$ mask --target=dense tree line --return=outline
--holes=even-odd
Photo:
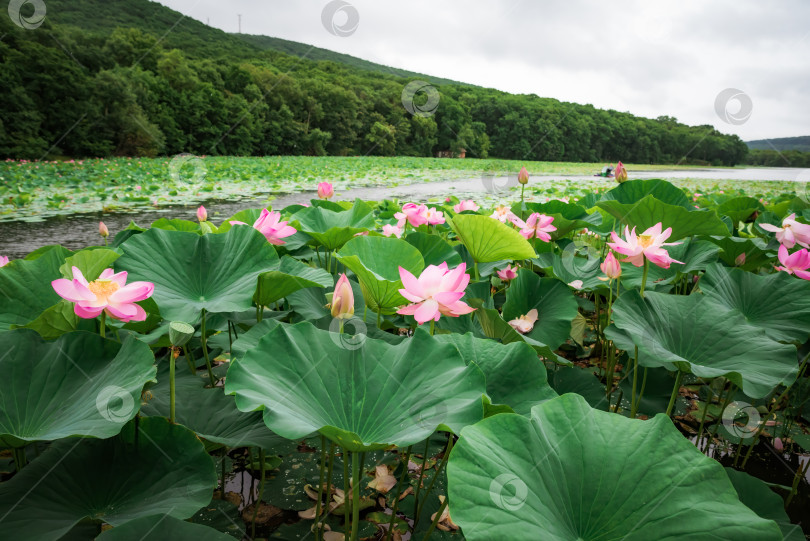
[[[806,152],[795,150],[782,150],[784,151],[770,150],[750,149],[749,153],[744,162],[745,164],[752,165],[775,167],[787,167],[810,168],[810,152]]]
[[[669,116],[652,119],[529,95],[516,95],[467,85],[441,84],[439,105],[433,116],[412,116],[401,103],[402,89],[409,79],[327,61],[312,61],[269,50],[247,55],[227,53],[206,56],[176,48],[164,48],[156,33],[136,28],[119,27],[111,32],[92,32],[70,25],[49,24],[47,31],[25,31],[0,16],[0,157],[37,159],[62,156],[171,155],[179,153],[243,155],[299,154],[304,155],[401,155],[430,156],[439,151],[466,149],[468,157],[493,157],[532,160],[579,161],[624,161],[636,163],[687,163],[735,165],[744,161],[748,147],[736,136],[720,134],[710,126],[687,127]],[[416,96],[417,106],[427,98],[422,92]]]

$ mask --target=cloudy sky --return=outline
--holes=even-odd
[[[736,133],[745,140],[810,135],[810,5],[806,0],[763,2],[756,0],[618,0],[611,2],[508,0],[489,2],[482,0],[411,0],[403,3],[384,0],[342,0],[344,5],[324,25],[324,8],[338,6],[325,0],[229,0],[160,0],[163,5],[228,32],[237,32],[238,14],[242,14],[242,32],[267,35],[310,44],[391,66],[517,93],[529,93],[652,117],[669,114],[688,124],[710,124],[727,133]]]

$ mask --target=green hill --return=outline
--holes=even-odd
[[[810,136],[800,136],[798,137],[790,137],[770,139],[755,140],[746,142],[749,149],[764,150],[775,150],[782,151],[793,150],[806,152],[810,152]]]
[[[385,66],[299,43],[262,36],[233,35],[213,28],[150,0],[48,0],[46,22],[33,31],[14,26],[9,17],[0,17],[0,151],[0,158],[51,158],[59,156],[172,155],[180,153],[246,155],[392,155],[431,156],[441,152],[460,153],[463,148],[468,157],[494,157],[525,160],[657,163],[738,164],[749,150],[737,136],[722,134],[710,126],[686,126],[670,116],[654,119],[531,95],[515,95]],[[436,86],[403,101],[404,88],[416,77]]]

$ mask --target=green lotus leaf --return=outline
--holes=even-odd
[[[95,334],[79,331],[66,334],[53,342],[46,342],[33,330],[19,329],[0,333],[0,350],[6,353],[0,357],[0,370],[4,375],[4,382],[0,390],[0,440],[17,447],[24,441],[52,440],[73,436],[89,436],[108,438],[118,433],[123,425],[137,413],[144,384],[155,377],[154,357],[147,345],[131,337],[122,344],[102,338]]]
[[[798,279],[783,272],[779,272],[767,275],[758,275],[738,269],[724,267],[718,263],[708,267],[700,282],[701,289],[708,298],[731,310],[737,311],[752,325],[763,328],[772,339],[779,341],[804,343],[810,335],[810,282]]]
[[[268,449],[285,440],[271,432],[263,422],[261,412],[244,413],[238,410],[232,398],[224,394],[221,388],[205,388],[207,380],[192,374],[180,363],[176,368],[175,384],[176,402],[175,421],[194,431],[200,438],[229,447],[252,446]],[[158,384],[150,388],[152,397],[142,408],[143,415],[168,417],[170,408],[168,366],[159,373]]]
[[[236,403],[241,411],[252,411],[264,408],[264,422],[276,433],[289,439],[297,439],[317,431],[351,451],[380,450],[392,444],[404,447],[424,440],[441,425],[457,433],[462,428],[481,419],[483,412],[481,399],[485,392],[485,377],[476,366],[467,366],[455,346],[437,342],[424,330],[418,330],[413,337],[396,346],[374,339],[341,341],[341,335],[320,330],[305,322],[293,326],[279,325],[261,338],[256,346],[231,364],[225,384],[226,393],[236,395]]]
[[[496,262],[494,261],[530,259],[536,257],[535,251],[524,237],[515,229],[487,216],[460,214],[447,221],[477,263]]]
[[[59,269],[67,257],[74,253],[57,245],[32,260],[13,260],[0,270],[0,330],[9,330],[13,324],[22,326],[36,319],[43,311],[59,302],[61,298],[53,289],[51,282],[62,277]]]
[[[263,306],[267,306],[298,290],[312,287],[329,288],[334,287],[334,280],[331,274],[323,269],[311,267],[289,256],[283,256],[280,260],[278,269],[265,272],[259,275],[257,288],[254,301]]]
[[[738,266],[744,270],[751,271],[755,271],[761,267],[769,263],[772,259],[767,250],[766,243],[763,239],[759,238],[721,237],[702,237],[719,246],[722,250],[719,255],[720,259],[729,266]],[[743,253],[746,260],[740,265],[738,260]]]
[[[740,502],[720,463],[701,454],[677,429],[663,414],[644,422],[592,409],[580,395],[568,394],[533,407],[531,419],[510,413],[491,417],[463,430],[447,466],[452,517],[469,541],[503,539],[514,541],[563,541],[593,539],[621,539],[627,541],[725,540],[732,541],[761,541],[782,539],[777,523],[761,518]]]
[[[496,309],[478,308],[475,313],[477,319],[485,336],[499,341],[504,344],[509,344],[517,342],[524,342],[529,345],[540,355],[550,360],[563,364],[570,364],[570,362],[555,354],[553,350],[545,344],[537,341],[526,335],[521,334],[514,330],[501,316]]]
[[[511,211],[520,217],[522,213],[524,219],[528,218],[529,214],[535,212],[555,217],[553,223],[557,230],[550,233],[553,240],[560,239],[572,231],[585,228],[598,228],[602,223],[602,215],[597,212],[590,213],[582,206],[576,203],[568,203],[558,200],[551,200],[545,203],[526,203],[527,211],[521,211],[520,202],[513,205]]]
[[[127,240],[121,247],[125,253],[116,263],[116,271],[128,270],[128,281],[143,280],[155,283],[153,298],[165,319],[192,322],[198,321],[202,309],[212,312],[236,312],[250,310],[259,273],[278,267],[278,255],[262,234],[250,227],[237,227],[224,234],[200,236],[194,233],[150,229]]]
[[[405,241],[415,247],[421,254],[424,260],[425,267],[431,265],[439,265],[445,261],[449,268],[454,268],[461,264],[462,260],[459,254],[453,248],[453,247],[439,236],[421,232],[412,232],[405,237]]]
[[[197,234],[202,234],[201,228],[199,223],[187,220],[179,219],[174,219],[160,218],[152,223],[150,227],[154,229],[161,229],[169,231],[174,231],[193,232]]]
[[[660,201],[651,195],[647,195],[636,203],[622,203],[616,200],[604,200],[597,203],[598,207],[608,212],[623,224],[636,229],[638,234],[661,221],[664,228],[672,227],[672,233],[668,241],[673,242],[692,235],[706,235],[729,236],[729,230],[713,210],[689,210],[681,206],[671,205]]]
[[[60,268],[61,278],[73,279],[72,267],[78,267],[87,281],[92,281],[98,278],[102,271],[113,266],[113,263],[122,255],[116,250],[105,248],[93,248],[82,250],[67,258],[64,263]]]
[[[443,334],[434,336],[439,343],[451,343],[457,348],[467,363],[473,363],[479,367],[486,377],[486,390],[493,403],[507,405],[511,411],[527,416],[534,405],[558,395],[549,385],[545,366],[531,347],[524,343],[501,344],[493,340],[477,338],[471,333],[463,334]]]
[[[76,330],[81,320],[75,313],[74,308],[74,304],[63,300],[55,305],[44,310],[37,318],[23,326],[12,325],[12,329],[19,328],[26,328],[34,330],[47,340],[53,340],[66,333],[71,331]]]
[[[736,227],[739,222],[744,222],[756,212],[764,209],[763,205],[756,198],[750,197],[734,197],[727,200],[717,206],[716,211],[719,216],[728,216]]]
[[[99,541],[164,541],[168,539],[175,541],[235,541],[233,537],[209,527],[184,521],[173,517],[161,514],[148,516],[136,519],[106,531],[96,538]]]
[[[796,347],[771,340],[762,328],[747,323],[743,316],[722,306],[718,301],[703,295],[678,296],[649,292],[643,300],[637,290],[623,291],[613,306],[614,326],[606,328],[606,336],[614,341],[619,348],[632,351],[636,345],[639,349],[639,363],[644,366],[663,366],[670,370],[678,369],[705,378],[724,376],[741,388],[745,394],[753,398],[763,398],[782,382],[793,382],[797,372]]]
[[[213,462],[193,432],[179,425],[171,425],[165,418],[141,418],[138,428],[133,421],[126,425],[118,436],[104,440],[89,438],[59,440],[7,482],[0,484],[0,510],[4,537],[11,539],[33,539],[47,541],[60,539],[77,523],[86,518],[103,521],[116,526],[141,517],[164,513],[179,519],[189,518],[201,507],[209,503],[217,481]]]
[[[338,259],[356,275],[362,287],[364,299],[369,307],[375,310],[379,307],[383,311],[389,312],[395,308],[410,303],[397,291],[403,287],[398,269],[400,266],[418,277],[426,266],[419,250],[404,240],[394,238],[361,236],[351,239],[338,253]]]
[[[741,502],[763,518],[775,521],[781,529],[785,541],[806,541],[799,525],[791,524],[790,519],[785,511],[785,503],[781,497],[770,489],[767,484],[759,479],[741,471],[726,467],[725,470],[736,491]]]
[[[555,350],[570,337],[572,323],[578,312],[577,303],[569,287],[564,283],[554,278],[542,278],[528,269],[521,268],[516,279],[511,282],[506,294],[506,301],[503,306],[503,318],[507,322],[525,315],[532,309],[537,309],[538,318],[533,328],[526,336]]]
[[[316,206],[304,208],[295,213],[290,219],[292,225],[312,237],[316,246],[323,246],[328,250],[336,250],[340,248],[356,234],[373,228],[375,222],[371,206],[360,200],[356,200],[351,209],[340,212]]]
[[[625,204],[635,204],[648,196],[652,196],[661,202],[670,205],[679,206],[689,210],[694,208],[687,197],[683,190],[663,179],[634,179],[620,184],[602,195],[600,201],[615,201]]]

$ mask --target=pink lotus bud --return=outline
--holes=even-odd
[[[197,218],[199,222],[202,222],[207,221],[207,212],[204,206],[201,206],[197,209],[196,214]]]
[[[109,232],[107,227],[104,223],[104,222],[100,221],[99,224],[99,233],[101,237],[106,238],[109,236]]]
[[[773,439],[773,447],[778,451],[782,451],[784,450],[784,446],[782,441],[781,438],[777,437]]]
[[[621,161],[619,161],[615,170],[614,175],[616,181],[620,183],[628,180],[627,170],[626,170]]]
[[[332,184],[328,182],[322,182],[318,184],[317,191],[318,197],[322,199],[328,199],[334,196],[334,189]]]
[[[614,255],[611,250],[606,257],[603,263],[600,264],[600,268],[610,280],[619,278],[622,272],[621,266],[619,262]]]
[[[744,265],[746,260],[746,256],[745,252],[743,252],[735,258],[735,264],[736,266],[740,266]]]
[[[331,315],[336,318],[345,319],[351,318],[354,314],[354,299],[351,286],[344,272],[341,276],[336,284],[331,303]]]
[[[527,184],[529,179],[529,174],[525,166],[523,166],[520,171],[518,175],[518,180],[520,184]]]
[[[0,267],[3,267],[9,263],[9,258],[6,256],[0,256]]]

